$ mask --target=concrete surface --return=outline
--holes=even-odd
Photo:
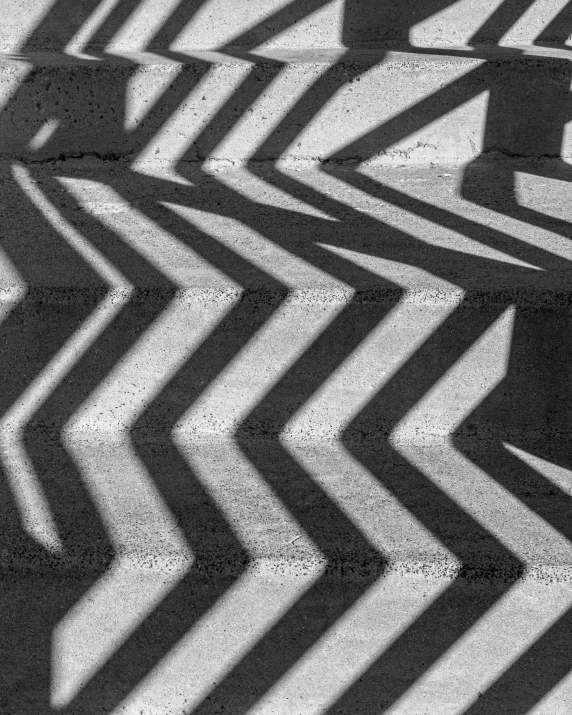
[[[570,176],[570,10],[566,2],[307,0],[80,0],[4,0],[0,38],[0,715],[191,715],[525,715],[568,715],[572,709],[572,534],[569,515],[572,504],[572,302]]]
[[[569,394],[570,257],[567,164],[550,161],[474,162],[468,166],[380,168],[375,166],[277,170],[261,163],[227,171],[208,166],[156,176],[147,167],[85,159],[5,165],[2,170],[2,415],[0,423],[5,528],[1,543],[2,708],[11,715],[52,712],[87,713],[361,713],[569,712],[571,537],[568,515],[572,490]]]
[[[342,52],[336,50],[276,51],[266,57],[247,53],[240,57],[220,52],[168,53],[166,58],[153,53],[74,57],[63,54],[26,55],[16,59],[6,55],[0,63],[0,157],[33,161],[85,156],[171,166],[181,162],[239,165],[251,159],[307,168],[318,163],[396,166],[412,163],[441,164],[469,161],[482,154],[491,157],[571,158],[571,137],[568,129],[571,73],[567,50],[528,47],[485,50],[431,50],[431,54],[372,50]]]
[[[567,18],[565,0],[546,0],[541,3],[504,4],[499,0],[486,0],[476,3],[471,0],[435,0],[421,4],[408,0],[262,0],[209,0],[189,3],[167,0],[126,3],[119,0],[83,0],[68,6],[65,0],[4,0],[5,20],[0,29],[0,52],[56,50],[88,44],[95,50],[139,50],[149,43],[153,49],[214,49],[226,46],[238,48],[327,48],[376,44],[384,46],[405,43],[425,47],[485,44],[526,45],[537,39],[550,43],[564,43]]]

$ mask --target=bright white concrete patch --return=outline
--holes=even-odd
[[[0,26],[0,51],[10,53],[18,53],[30,35],[48,14],[57,0],[34,0],[30,2],[22,2],[22,0],[2,0],[2,22]]]
[[[343,24],[344,0],[329,0],[322,8],[306,15],[303,19],[292,25],[282,32],[274,34],[271,39],[255,48],[255,52],[261,55],[278,48],[296,48],[329,49],[341,46]]]

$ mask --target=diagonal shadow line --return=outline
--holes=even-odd
[[[247,76],[201,131],[194,141],[192,146],[177,163],[177,170],[181,175],[185,176],[194,170],[187,164],[196,156],[203,162],[213,151],[224,138],[246,113],[251,106],[271,85],[283,70],[286,65],[273,60],[265,59],[262,70],[259,64],[255,64]]]
[[[570,322],[568,311],[552,317],[543,312],[532,312],[522,308],[516,314],[513,336],[512,356],[506,377],[479,407],[466,417],[465,423],[487,426],[494,419],[498,424],[509,413],[518,416],[510,422],[514,433],[509,442],[543,458],[570,468],[569,442],[553,437],[560,432],[565,434],[569,423],[570,343],[561,337],[569,332]],[[493,711],[502,698],[504,712],[524,715],[572,670],[572,608],[570,608],[495,681],[465,712],[473,714]],[[572,497],[555,483],[509,451],[498,436],[494,434],[479,446],[462,439],[455,440],[458,450],[568,540],[572,542],[572,525],[569,518]],[[548,432],[548,436],[538,435],[538,430]],[[544,365],[544,370],[538,370],[538,363]]]
[[[286,289],[267,275],[219,244],[209,236],[191,228],[187,222],[179,219],[180,238],[241,284],[248,284],[253,274],[257,274],[259,284],[268,286],[266,290],[245,292],[241,300],[227,315],[149,406],[132,427],[131,437],[134,448],[145,464],[166,505],[177,518],[195,556],[195,561],[189,572],[161,602],[131,636],[125,641],[64,711],[72,713],[87,707],[97,699],[102,683],[115,678],[122,682],[123,692],[115,697],[115,707],[131,691],[239,578],[246,568],[250,557],[212,498],[174,445],[170,432],[176,423],[245,345],[273,315],[286,297]],[[150,201],[155,216],[158,209],[169,219],[169,230],[173,230],[173,218],[170,212]],[[129,195],[129,188],[122,182],[115,189]],[[154,427],[158,424],[164,426],[158,434]],[[173,613],[181,614],[174,623]]]
[[[102,0],[56,0],[51,6],[48,13],[42,18],[39,24],[28,36],[22,48],[22,52],[35,52],[38,48],[43,49],[49,48],[55,51],[62,51],[77,33],[100,4]]]
[[[382,124],[367,132],[323,160],[324,164],[339,164],[351,158],[361,162],[376,155],[380,155],[400,140],[415,133],[432,122],[443,117],[443,115],[485,92],[491,83],[491,63],[484,61],[481,65],[471,70],[405,109]]]
[[[142,0],[119,0],[96,30],[85,47],[85,52],[89,54],[101,52],[110,42],[119,30],[127,23],[129,19],[142,3]]]
[[[534,4],[535,0],[512,0],[509,2],[502,2],[478,29],[468,41],[468,44],[474,45],[478,45],[483,43],[495,45],[499,43],[502,38],[516,23],[529,8]]]
[[[534,44],[545,45],[543,44],[558,45],[565,45],[572,32],[572,4],[568,1],[565,5],[539,34],[535,39]]]
[[[58,208],[60,215],[72,225],[78,226],[91,243],[129,278],[134,282],[144,279],[152,285],[161,285],[161,289],[155,292],[156,300],[146,300],[137,291],[92,343],[88,352],[74,364],[64,380],[28,421],[24,435],[27,450],[46,489],[52,509],[62,525],[62,533],[72,533],[81,544],[86,540],[83,534],[73,533],[73,525],[77,518],[66,503],[68,490],[62,488],[62,481],[70,487],[82,484],[82,476],[62,442],[62,430],[80,406],[140,337],[140,332],[147,329],[167,307],[173,299],[175,288],[167,279],[139,254],[131,249],[103,224],[81,210],[79,205],[69,192],[62,193],[62,184],[39,172],[42,182],[42,191]],[[101,297],[109,290],[108,286],[98,291],[101,295],[85,300],[91,311],[101,303]],[[90,554],[98,540],[94,538],[95,526],[88,534],[93,543],[85,542],[82,552]],[[95,515],[83,514],[86,525]],[[106,546],[101,553],[109,552],[111,547],[106,536]],[[45,456],[46,444],[49,445],[50,459]],[[105,557],[103,567],[108,565],[109,557]],[[76,299],[82,299],[81,292],[77,291]],[[53,474],[59,475],[62,479],[54,479]]]
[[[485,528],[385,441],[368,445],[355,440],[356,433],[371,433],[380,413],[386,414],[389,425],[384,422],[383,433],[388,434],[416,403],[486,330],[503,311],[501,305],[478,311],[465,299],[464,303],[451,315],[352,422],[343,437],[344,447],[397,498],[410,513],[460,561],[460,569],[454,581],[431,604],[378,658],[367,670],[327,711],[331,714],[350,711],[357,702],[364,712],[384,712],[394,703],[472,626],[510,589],[523,573],[524,564]],[[472,581],[483,584],[477,600],[468,588]],[[442,348],[444,341],[448,347],[444,356]]]
[[[397,190],[381,183],[357,171],[347,170],[342,173],[334,167],[322,167],[326,173],[353,186],[357,189],[373,197],[425,219],[437,225],[465,236],[482,244],[512,256],[520,260],[547,270],[562,268],[563,259],[549,251],[537,246],[527,244],[511,234],[465,217]],[[510,214],[514,218],[527,222],[524,215]]]
[[[185,67],[164,90],[153,106],[145,115],[136,128],[129,132],[130,138],[142,148],[156,136],[160,130],[177,111],[186,102],[193,91],[208,74],[212,67],[211,63],[193,58],[192,71]]]
[[[569,608],[510,666],[485,690],[473,704],[463,711],[464,715],[483,715],[501,709],[509,715],[525,715],[537,704],[572,671],[572,608]],[[572,542],[572,530],[569,517],[569,511],[572,500],[570,496],[534,470],[528,467],[499,444],[489,446],[491,451],[473,450],[462,440],[457,448],[479,467],[486,469],[489,475]],[[545,503],[542,498],[548,491],[557,501],[558,510]],[[528,493],[522,493],[525,484]]]
[[[41,461],[33,460],[37,475],[54,508],[63,554],[54,555],[25,534],[4,468],[0,487],[3,517],[3,601],[11,617],[2,617],[4,664],[0,701],[12,709],[20,703],[34,701],[47,712],[50,699],[50,664],[52,628],[95,581],[111,556],[110,545],[94,505],[75,468],[61,457],[58,443],[52,443],[34,432],[33,424],[27,424],[23,442],[34,452],[42,451]],[[43,217],[18,186],[14,186],[4,192],[4,209],[9,197],[16,196],[18,226],[5,225],[1,244],[29,286],[27,295],[10,313],[7,320],[0,325],[1,408],[3,415],[16,402],[18,397],[46,367],[98,305],[106,291],[98,275],[48,224],[44,224]],[[63,278],[71,276],[87,289],[76,288],[76,294],[86,294],[70,309],[65,289],[47,287],[43,259],[54,251],[60,254]],[[62,593],[59,580],[51,578],[63,568],[66,573],[74,560],[83,576],[70,582],[66,592]],[[34,684],[29,692],[22,690],[21,683]],[[52,469],[55,465],[67,471],[54,473]],[[82,515],[81,524],[73,516]],[[51,415],[57,421],[59,414]]]
[[[572,609],[570,609],[560,618],[511,666],[473,704],[463,711],[463,715],[488,715],[492,712],[499,712],[499,707],[507,715],[526,715],[570,673],[571,659]],[[537,667],[540,662],[548,667]]]
[[[242,33],[232,38],[225,46],[221,47],[218,51],[230,53],[236,48],[240,48],[244,50],[251,50],[264,43],[305,18],[314,12],[329,4],[330,0],[293,0]]]
[[[234,713],[245,713],[290,669],[369,588],[385,570],[387,560],[370,542],[280,442],[280,434],[291,417],[344,361],[391,310],[392,305],[374,305],[365,317],[363,305],[359,298],[352,300],[241,423],[234,436],[242,451],[327,559],[324,573],[242,659],[193,711],[195,715],[212,712],[213,703],[232,702]]]
[[[187,27],[192,20],[205,4],[209,0],[180,0],[179,4],[147,43],[147,50],[151,51],[156,50],[160,52],[164,51],[165,47],[169,48],[181,32],[182,29]]]

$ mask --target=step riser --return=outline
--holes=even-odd
[[[297,61],[254,62],[206,57],[179,63],[140,62],[136,55],[124,61],[100,64],[32,58],[33,68],[21,62],[5,61],[0,69],[0,96],[5,98],[0,120],[0,156],[5,159],[56,160],[80,155],[175,167],[181,162],[209,162],[214,166],[238,165],[248,160],[304,166],[322,163],[390,166],[414,163],[462,163],[482,154],[492,157],[572,157],[572,135],[565,131],[571,73],[567,59],[516,56],[483,60],[397,53],[353,56],[339,62],[323,57],[300,56]]]

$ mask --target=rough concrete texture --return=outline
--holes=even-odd
[[[566,130],[571,74],[565,51],[530,48],[518,50],[421,54],[413,52],[352,51],[342,54],[338,51],[275,52],[269,57],[215,53],[173,54],[167,58],[132,54],[80,59],[58,54],[31,55],[20,59],[5,58],[0,64],[0,96],[4,98],[0,121],[0,157],[39,161],[88,156],[142,163],[213,162],[231,166],[251,160],[307,167],[317,163],[394,166],[412,163],[448,163],[471,160],[478,156],[547,158],[572,156],[572,138]]]
[[[498,715],[568,715],[572,710],[572,554],[571,267],[569,6],[564,2],[316,0],[55,0],[4,0],[0,42],[0,439],[0,715],[168,715]]]
[[[215,0],[181,3],[177,0],[149,0],[137,3],[125,3],[115,0],[100,3],[93,0],[77,0],[71,11],[62,0],[4,0],[5,19],[0,30],[0,52],[17,53],[25,47],[28,51],[74,49],[87,44],[95,51],[137,51],[147,46],[154,50],[215,49],[226,46],[237,48],[295,48],[379,46],[411,43],[423,47],[497,44],[500,40],[503,45],[525,45],[537,40],[552,43],[563,43],[566,39],[566,1],[549,0],[511,5],[498,0],[429,0],[421,4],[410,0],[300,0]]]
[[[277,170],[262,162],[223,172],[214,165],[134,166],[91,159],[5,165],[2,180],[2,416],[0,425],[5,527],[0,554],[4,667],[1,704],[6,713],[247,713],[456,713],[463,708],[489,714],[517,707],[548,715],[569,712],[569,680],[539,701],[569,670],[572,560],[568,514],[572,489],[569,394],[570,257],[566,163],[551,161],[475,161],[464,167],[320,166],[308,171]]]

